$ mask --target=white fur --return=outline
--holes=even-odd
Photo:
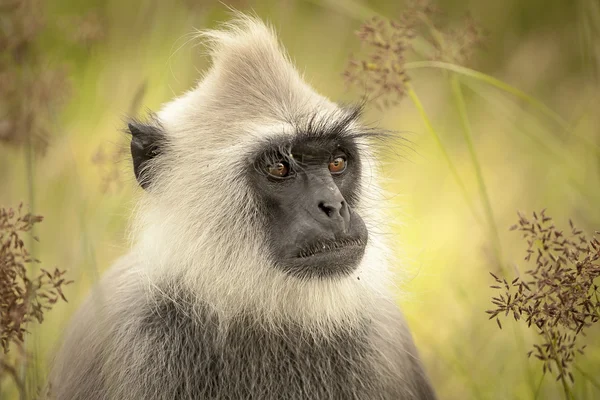
[[[240,16],[222,29],[201,32],[198,36],[209,46],[214,64],[196,88],[165,105],[157,115],[167,134],[167,149],[157,162],[153,186],[140,202],[133,231],[136,242],[132,256],[141,260],[140,271],[150,283],[181,282],[197,296],[197,300],[210,304],[225,318],[247,310],[261,315],[266,323],[276,323],[292,320],[309,328],[326,330],[338,324],[352,324],[381,297],[388,297],[389,276],[386,243],[380,232],[369,231],[369,243],[363,260],[356,272],[345,278],[301,280],[285,274],[273,266],[266,249],[264,233],[247,222],[258,210],[244,180],[243,171],[250,167],[248,148],[271,135],[293,134],[294,128],[288,121],[316,113],[326,120],[329,115],[343,115],[338,106],[316,92],[306,84],[280,47],[272,29],[253,17]],[[361,144],[363,165],[362,190],[367,193],[357,210],[369,226],[382,219],[380,189],[375,178],[374,159],[366,142]]]

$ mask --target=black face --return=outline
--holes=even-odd
[[[299,135],[293,139],[281,138],[261,147],[253,160],[254,167],[250,174],[250,181],[260,199],[260,204],[264,204],[263,213],[266,219],[270,250],[277,266],[286,272],[300,278],[318,278],[347,275],[357,267],[363,256],[368,237],[367,229],[362,219],[353,209],[358,195],[360,167],[357,148],[352,138]]]

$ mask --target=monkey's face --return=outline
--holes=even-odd
[[[360,185],[360,163],[358,149],[352,138],[323,134],[316,136],[300,134],[293,138],[275,138],[260,146],[253,157],[249,182],[263,205],[261,212],[265,224],[270,252],[276,267],[294,276],[306,279],[348,275],[359,265],[364,253],[368,237],[368,233],[364,222],[354,209]]]

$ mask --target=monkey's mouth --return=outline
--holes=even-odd
[[[320,255],[347,250],[363,250],[367,243],[360,239],[340,239],[342,240],[328,241],[320,241],[312,244],[302,249],[297,253],[296,258],[303,259],[311,258]]]
[[[321,279],[347,276],[358,267],[365,252],[368,237],[365,234],[364,237],[357,237],[334,240],[323,240],[311,242],[297,251],[291,254],[291,258],[287,258],[281,265],[284,270],[290,274],[302,279],[310,279],[317,278]]]

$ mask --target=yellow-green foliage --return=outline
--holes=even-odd
[[[596,0],[554,1],[533,0],[471,1],[469,10],[463,2],[441,0],[436,3],[445,12],[448,29],[457,29],[464,11],[469,11],[488,33],[483,48],[471,55],[469,69],[442,57],[434,61],[408,57],[404,72],[411,78],[409,89],[398,105],[382,111],[372,107],[365,120],[403,133],[407,140],[382,155],[383,171],[394,221],[390,222],[402,254],[405,281],[399,283],[398,295],[437,391],[442,399],[564,399],[563,387],[549,374],[542,380],[542,364],[526,354],[537,338],[535,332],[505,318],[502,331],[484,313],[491,308],[494,281],[488,273],[505,274],[509,282],[530,267],[523,259],[527,245],[509,228],[517,219],[517,211],[546,209],[560,227],[571,218],[588,234],[600,228],[600,5]],[[190,88],[209,61],[190,34],[194,28],[212,27],[228,18],[228,9],[219,2],[195,0],[92,0],[53,0],[35,7],[45,20],[27,51],[37,56],[26,63],[15,59],[0,34],[0,70],[10,72],[18,84],[26,71],[61,71],[68,79],[54,80],[40,102],[16,97],[14,101],[40,112],[37,129],[48,140],[45,153],[27,145],[27,140],[0,141],[0,206],[30,205],[32,212],[45,218],[35,230],[40,239],[31,250],[45,268],[61,267],[75,283],[64,289],[69,303],[58,303],[26,339],[25,346],[32,355],[27,368],[27,387],[31,391],[43,383],[51,351],[71,315],[106,268],[128,248],[127,221],[139,191],[128,161],[126,137],[120,132],[125,115],[142,114]],[[225,3],[242,10],[252,10],[275,25],[287,49],[314,88],[337,101],[359,101],[363,93],[355,88],[348,90],[342,75],[350,53],[360,53],[360,41],[353,32],[373,16],[397,18],[405,6],[384,0],[239,0]],[[586,354],[575,359],[573,394],[576,399],[600,399],[600,329],[588,330]],[[10,399],[17,395],[7,378],[0,385],[0,399]],[[0,99],[0,134],[8,117],[10,99]],[[426,39],[417,38],[415,47],[435,55]],[[7,21],[11,8],[0,5],[0,21]],[[53,93],[61,97],[61,102],[52,101]]]

